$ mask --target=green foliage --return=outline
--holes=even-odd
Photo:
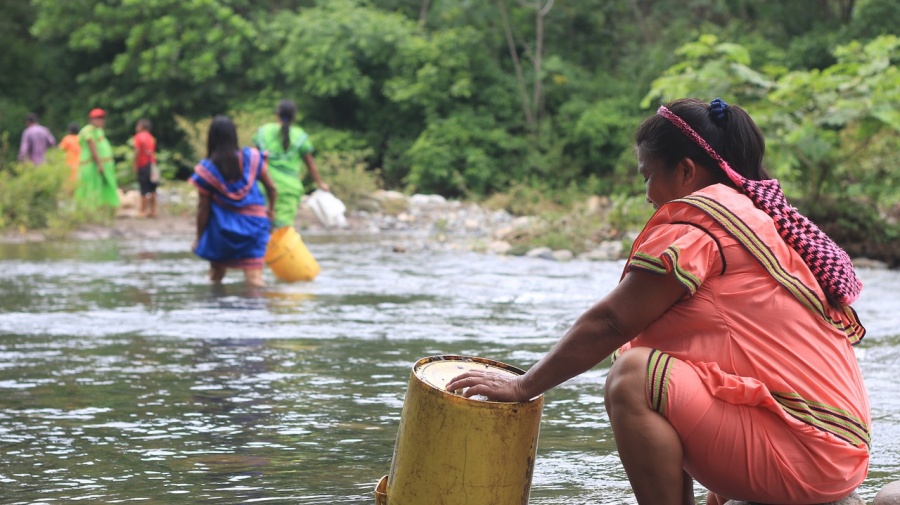
[[[360,208],[361,202],[368,201],[372,193],[381,188],[382,184],[377,171],[368,170],[366,160],[372,153],[365,151],[344,151],[342,152],[326,152],[318,155],[316,159],[318,168],[323,179],[329,184],[331,192],[345,203],[350,209]]]
[[[641,102],[641,108],[647,108],[654,104],[665,103],[677,98],[687,97],[712,99],[718,96],[728,97],[732,101],[743,104],[758,100],[774,87],[774,83],[765,75],[751,68],[750,53],[740,44],[720,42],[715,35],[702,35],[698,40],[684,45],[675,51],[681,60],[665,71],[662,76],[653,81],[651,88]]]
[[[621,232],[626,232],[630,230],[641,229],[653,214],[653,209],[647,202],[645,196],[613,196],[612,203],[607,218],[610,227],[613,231],[613,235],[618,236]]]
[[[790,72],[778,80],[777,87],[767,98],[773,106],[765,120],[775,170],[808,196],[816,197],[826,192],[845,194],[852,192],[868,194],[877,201],[884,193],[883,183],[897,180],[895,175],[885,173],[882,163],[887,157],[895,157],[900,147],[900,74],[897,68],[900,40],[897,36],[882,36],[864,45],[856,42],[835,49],[837,63],[820,71],[816,70]]]
[[[379,80],[401,44],[418,29],[415,23],[401,15],[381,11],[354,0],[331,0],[311,9],[304,9],[294,16],[285,16],[275,20],[273,27],[276,33],[282,34],[279,51],[274,55],[274,62],[289,83],[300,83],[302,92],[317,97],[334,97],[347,94],[358,99],[367,99],[379,91]]]
[[[517,206],[538,208],[593,193],[629,197],[642,194],[634,172],[633,131],[658,102],[686,96],[706,98],[721,96],[748,109],[763,129],[770,147],[766,163],[794,194],[838,194],[886,205],[899,200],[894,164],[898,151],[897,42],[900,3],[895,0],[793,0],[785,3],[744,0],[661,0],[654,2],[556,1],[539,26],[529,2],[423,2],[415,0],[119,0],[85,1],[32,0],[0,3],[0,131],[8,141],[0,146],[0,168],[15,157],[25,114],[34,110],[60,139],[68,121],[84,123],[87,110],[96,106],[109,110],[107,133],[116,149],[120,181],[133,186],[129,140],[138,117],[152,119],[164,178],[184,177],[205,152],[207,120],[217,113],[229,113],[237,124],[243,145],[259,125],[273,120],[277,100],[290,97],[298,104],[298,121],[312,136],[320,163],[333,179],[366,180],[366,185],[476,198],[516,194]]]
[[[509,178],[517,175],[515,171],[502,165],[503,159],[502,154],[525,147],[522,141],[510,135],[490,118],[469,110],[461,110],[447,118],[431,122],[408,152],[411,163],[411,170],[407,180],[411,191],[458,196],[470,196],[484,195],[508,184]]]
[[[143,116],[157,116],[172,109],[204,110],[203,102],[209,103],[230,94],[228,78],[242,74],[243,67],[256,48],[257,32],[254,25],[236,11],[249,5],[244,0],[113,0],[105,2],[57,2],[53,0],[33,0],[37,15],[32,31],[43,40],[63,40],[69,49],[78,54],[92,54],[96,56],[88,67],[80,69],[80,81],[104,98],[110,108],[123,111],[125,117],[132,122]]]
[[[69,171],[60,152],[51,151],[48,155],[48,162],[39,166],[28,163],[12,163],[0,172],[0,229],[13,228],[22,230],[40,228],[46,228],[57,211],[59,202],[65,198],[64,191],[65,182],[68,178]]]
[[[633,107],[620,98],[597,101],[585,107],[583,104],[573,103],[572,107],[582,112],[574,123],[574,127],[567,136],[569,140],[567,151],[578,165],[585,168],[582,177],[589,174],[608,178],[615,171],[617,158],[632,146],[634,130],[633,126],[639,119],[634,116]],[[607,188],[603,193],[610,193],[612,188]]]

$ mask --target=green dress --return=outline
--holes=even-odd
[[[102,129],[89,124],[79,132],[80,154],[78,181],[75,193],[76,201],[90,208],[108,207],[117,208],[119,204],[117,180],[112,148]],[[87,142],[89,140],[93,140],[99,158],[102,164],[103,171],[102,176],[99,171]]]
[[[313,146],[307,133],[301,127],[291,125],[289,133],[290,144],[286,150],[282,147],[281,123],[269,123],[262,126],[254,133],[252,140],[259,150],[268,154],[268,163],[269,173],[276,187],[278,194],[276,201],[274,227],[293,226],[304,189],[301,179],[301,169],[302,159],[304,155],[313,151]]]

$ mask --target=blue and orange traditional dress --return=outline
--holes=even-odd
[[[666,204],[657,211],[636,240],[625,269],[674,276],[685,288],[685,297],[616,353],[638,346],[653,349],[648,367],[648,401],[678,431],[684,450],[685,470],[703,485],[724,497],[763,503],[824,503],[848,496],[864,479],[868,469],[871,421],[866,390],[852,346],[866,333],[850,306],[832,306],[807,264],[780,236],[771,217],[738,191],[718,183]]]
[[[204,158],[194,169],[194,173],[189,181],[201,194],[211,195],[211,207],[207,224],[198,242],[195,252],[198,256],[208,260],[215,266],[245,269],[264,267],[264,256],[270,233],[270,221],[267,216],[265,198],[256,183],[261,173],[267,171],[266,158],[257,149],[243,148],[239,154],[242,171],[241,179],[227,181],[213,162]]]

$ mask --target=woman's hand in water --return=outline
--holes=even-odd
[[[447,391],[453,392],[465,389],[462,395],[467,398],[476,395],[482,395],[493,401],[527,401],[531,399],[523,389],[521,384],[522,376],[512,377],[486,371],[471,370],[452,379],[446,386]]]

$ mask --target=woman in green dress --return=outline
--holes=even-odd
[[[269,172],[277,188],[278,196],[275,207],[275,216],[273,228],[277,228],[294,225],[299,204],[304,192],[301,169],[301,160],[306,166],[320,190],[328,191],[329,187],[321,178],[312,155],[313,147],[308,134],[301,127],[291,124],[296,115],[296,106],[291,100],[281,100],[276,110],[279,122],[262,125],[253,135],[252,140],[259,150],[268,154],[268,162]]]
[[[75,194],[76,200],[81,204],[90,208],[99,208],[103,207],[116,209],[119,205],[118,189],[112,147],[105,135],[103,128],[105,124],[105,113],[102,109],[96,108],[89,113],[89,123],[79,132],[80,156],[78,182]]]

